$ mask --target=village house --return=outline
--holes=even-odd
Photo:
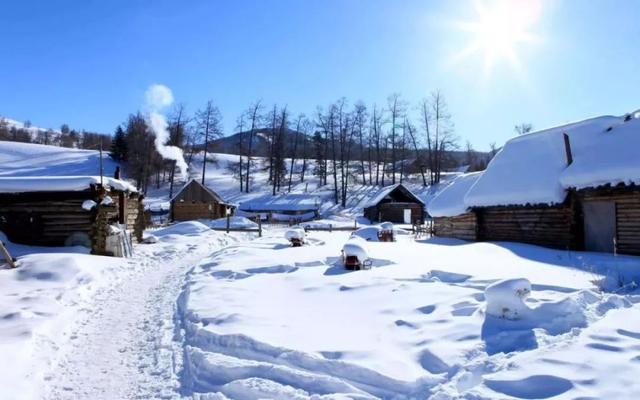
[[[410,191],[407,187],[402,184],[395,184],[383,188],[364,208],[364,216],[372,222],[389,222],[409,224],[420,223],[424,222],[425,218],[425,205],[423,201]]]
[[[292,221],[299,222],[312,220],[318,217],[321,202],[318,196],[306,194],[290,194],[292,193],[274,196],[267,195],[246,201],[240,203],[238,207],[243,216],[252,217],[258,217],[262,220],[277,221]]]
[[[437,236],[454,238],[473,241],[478,239],[477,232],[477,221],[476,214],[470,210],[464,203],[464,197],[470,188],[477,180],[483,172],[476,172],[462,175],[455,178],[429,203],[428,210],[433,222],[432,228],[433,234]]]
[[[476,222],[476,240],[522,242],[556,248],[640,254],[640,191],[637,186],[640,176],[640,158],[636,155],[640,138],[640,120],[629,116],[620,117],[604,116],[540,131],[517,137],[508,141],[482,174],[466,189],[450,191],[456,187],[445,188],[428,207],[429,212],[440,217],[434,219],[434,231],[436,235],[473,240],[469,235],[460,235],[460,225],[455,225],[454,217],[474,214]],[[444,199],[439,196],[456,198],[459,215],[449,215]]]
[[[228,214],[232,215],[236,207],[224,201],[218,194],[195,179],[190,179],[176,194],[170,201],[170,212],[172,221],[183,221],[201,219],[216,219],[224,217]]]
[[[0,177],[0,231],[4,232],[10,241],[21,244],[45,246],[66,246],[81,245],[91,248],[92,254],[107,255],[123,255],[119,240],[109,240],[116,236],[121,238],[123,232],[132,231],[135,239],[141,241],[144,227],[143,216],[143,196],[128,182],[115,178],[91,176],[21,176],[19,177]]]

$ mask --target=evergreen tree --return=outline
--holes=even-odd
[[[127,145],[126,136],[124,131],[121,126],[118,126],[115,132],[111,147],[110,154],[111,158],[117,161],[121,162],[126,160],[127,156]]]

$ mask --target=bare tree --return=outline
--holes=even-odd
[[[400,96],[397,92],[388,97],[387,101],[389,114],[389,122],[391,125],[389,134],[391,145],[391,156],[392,178],[392,184],[396,184],[397,145],[397,132],[401,126],[401,117],[404,112],[404,103],[400,100]]]
[[[528,133],[532,131],[533,129],[533,125],[529,123],[520,123],[514,127],[515,132],[519,135],[523,135]]]
[[[196,114],[196,118],[197,124],[200,134],[204,139],[204,149],[203,164],[201,182],[204,186],[205,180],[208,147],[211,140],[222,137],[222,133],[221,122],[222,118],[219,109],[215,106],[211,100],[209,100],[203,109],[199,110]]]
[[[169,122],[169,145],[183,148],[185,143],[185,136],[186,138],[185,128],[187,121],[185,110],[185,106],[182,104],[178,104],[174,109],[172,117]],[[172,160],[171,162],[169,178],[169,199],[173,197],[176,164],[176,160]]]
[[[245,179],[245,192],[249,194],[250,188],[250,180],[252,160],[252,154],[254,137],[255,131],[258,127],[261,122],[261,116],[262,108],[261,101],[257,101],[247,110],[247,114],[250,122],[249,123],[250,126],[248,143],[246,168]]]
[[[291,156],[289,173],[288,192],[292,191],[291,190],[293,175],[297,151],[304,119],[305,118],[303,114],[300,114],[297,119],[296,124],[296,130],[294,138],[294,143]],[[302,157],[304,160],[305,156],[303,153]]]
[[[370,128],[372,132],[371,137],[372,137],[372,141],[375,147],[375,171],[376,175],[375,184],[378,185],[380,184],[380,165],[382,161],[382,140],[383,142],[382,133],[382,113],[378,109],[376,105],[374,105],[372,119]],[[384,170],[383,173],[384,176]]]

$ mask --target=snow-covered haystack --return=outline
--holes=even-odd
[[[368,252],[366,246],[366,241],[359,239],[351,239],[346,242],[343,246],[342,250],[345,257],[353,256],[357,257],[360,262],[368,260]]]
[[[305,236],[305,232],[304,229],[300,228],[293,228],[288,230],[287,230],[284,235],[287,240],[294,240],[292,239],[304,240]]]
[[[530,310],[524,302],[524,299],[530,295],[531,291],[531,283],[526,278],[519,278],[515,279],[509,279],[501,280],[490,285],[485,290],[485,297],[487,304],[487,314],[500,318],[515,320],[523,316]]]

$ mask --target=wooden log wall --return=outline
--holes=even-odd
[[[49,201],[36,200],[0,201],[0,216],[4,222],[0,228],[5,232],[11,241],[24,244],[48,246],[63,246],[67,238],[74,233],[79,232],[89,233],[96,213],[82,209],[83,199],[60,199]]]
[[[616,208],[616,232],[617,252],[623,254],[640,255],[640,189],[633,187],[606,187],[608,188],[590,189],[578,192],[579,199],[584,202],[593,201],[614,201]]]
[[[467,213],[462,215],[453,217],[437,217],[433,218],[433,227],[434,235],[441,237],[447,237],[465,240],[473,241],[477,240],[477,219],[475,213]]]
[[[526,243],[561,249],[576,248],[576,235],[574,209],[569,204],[556,207],[493,207],[476,210],[478,217],[478,240],[495,241],[510,241]]]
[[[174,201],[171,206],[172,208],[172,212],[173,220],[178,221],[185,221],[199,219],[215,219],[220,218],[224,215],[221,211],[221,205],[217,203],[208,203],[194,202],[196,203]]]

